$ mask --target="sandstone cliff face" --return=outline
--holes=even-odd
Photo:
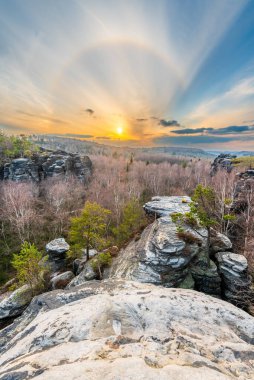
[[[150,283],[167,287],[177,287],[193,289],[212,295],[223,298],[243,308],[248,304],[249,300],[242,297],[243,291],[247,294],[251,285],[251,281],[248,271],[246,259],[241,255],[232,253],[232,243],[226,236],[214,231],[211,241],[210,250],[214,256],[207,268],[207,231],[203,229],[195,230],[186,226],[184,231],[191,234],[197,241],[187,242],[178,236],[177,228],[170,215],[176,212],[185,212],[189,210],[190,197],[155,197],[143,207],[147,213],[157,216],[156,220],[144,230],[138,241],[133,241],[114,259],[112,267],[105,277],[116,278],[123,278],[144,283]],[[232,259],[232,265],[228,263]]]
[[[236,155],[228,154],[219,154],[214,160],[211,165],[211,175],[215,175],[217,171],[222,169],[225,170],[229,173],[232,171],[233,167],[233,162],[232,160],[237,157]]]
[[[0,332],[1,353],[0,358],[0,380],[12,379],[19,380],[35,378],[42,380],[115,379],[173,379],[218,380],[235,379],[242,380],[253,379],[254,371],[253,363],[254,357],[254,318],[228,303],[191,290],[165,288],[151,285],[119,280],[107,280],[100,282],[89,282],[75,289],[55,291],[36,297],[21,318]]]
[[[15,159],[7,163],[2,167],[0,167],[0,179],[11,180],[18,182],[30,181],[31,180],[37,182],[49,177],[53,177],[73,175],[80,179],[83,183],[88,181],[92,171],[92,164],[90,158],[86,156],[81,157],[80,155],[67,153],[63,151],[51,152],[46,151],[40,154],[36,154],[31,158],[21,158]]]

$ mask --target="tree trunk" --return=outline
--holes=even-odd
[[[87,261],[88,261],[90,257],[89,256],[89,245],[87,245],[86,250],[86,255]]]
[[[207,236],[207,267],[210,267],[210,246],[211,236],[211,232],[210,228],[207,228],[208,235]]]

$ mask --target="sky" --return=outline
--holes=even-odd
[[[184,146],[201,147],[212,150],[254,150],[254,0],[0,0],[0,129],[9,134],[54,134],[85,139],[107,144],[137,146]]]

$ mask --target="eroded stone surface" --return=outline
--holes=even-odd
[[[27,285],[25,285],[21,287],[12,292],[0,302],[0,320],[6,318],[15,317],[21,314],[25,308],[30,302],[32,298],[32,293],[30,289]]]
[[[33,181],[38,182],[45,178],[73,175],[77,177],[81,182],[86,183],[90,178],[92,171],[92,162],[88,156],[81,156],[77,154],[73,154],[62,151],[50,152],[52,151],[46,151],[36,154],[31,158],[21,158],[15,159],[5,164],[4,166],[0,167],[0,179],[11,180],[18,182],[24,182],[32,180]]]
[[[168,216],[176,212],[184,213],[189,211],[189,203],[191,202],[191,198],[187,196],[156,196],[152,198],[152,200],[148,202],[143,206],[145,211],[149,214],[153,214],[159,217],[164,216]]]
[[[53,240],[46,245],[46,251],[48,254],[48,260],[51,268],[53,272],[57,272],[65,269],[65,265],[66,265],[65,261],[66,257],[66,253],[69,249],[70,247],[68,243],[66,242],[64,238],[58,238]]]
[[[245,307],[249,303],[249,299],[251,296],[251,278],[248,272],[248,266],[247,259],[242,255],[229,252],[220,252],[216,254],[216,258],[218,262],[219,271],[222,277],[223,281],[223,289],[224,297],[229,301],[241,307]]]
[[[50,282],[52,290],[53,289],[62,289],[66,287],[71,281],[74,277],[74,276],[73,272],[69,271],[65,271],[67,272],[61,273],[53,277]]]
[[[0,359],[0,380],[5,379],[12,374],[14,379],[31,378],[37,374],[39,379],[76,379],[148,379],[217,379],[221,380],[228,379],[253,379],[254,341],[254,318],[230,304],[191,290],[171,289],[151,285],[118,280],[108,280],[100,282],[89,282],[73,290],[55,291],[36,297],[22,317],[11,326],[0,332],[0,341],[2,348]]]

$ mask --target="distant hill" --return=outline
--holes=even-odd
[[[33,135],[31,138],[32,141],[41,146],[45,148],[54,150],[58,149],[67,151],[71,153],[89,154],[93,154],[110,155],[116,153],[123,155],[129,156],[131,153],[136,155],[137,154],[157,155],[158,154],[163,155],[187,157],[204,158],[211,158],[218,154],[214,153],[207,152],[203,149],[188,147],[171,147],[166,146],[158,147],[142,147],[114,146],[98,143],[92,141],[84,140],[76,138],[70,138],[51,135]]]

